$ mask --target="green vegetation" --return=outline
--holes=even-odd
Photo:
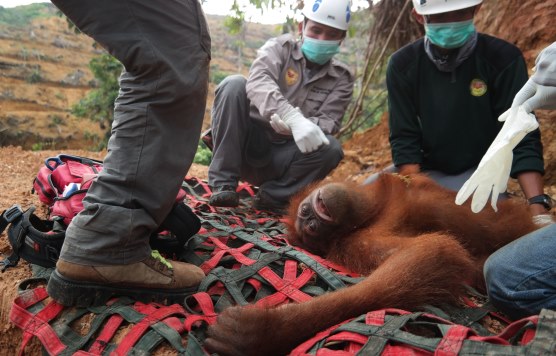
[[[51,127],[62,126],[66,126],[66,122],[65,121],[61,116],[57,115],[50,115],[48,116],[51,121],[49,125],[47,126]]]
[[[232,74],[230,73],[218,71],[211,71],[210,77],[210,81],[215,84],[217,85],[228,76]]]
[[[79,117],[86,117],[97,122],[102,126],[109,126],[113,118],[114,102],[118,94],[119,86],[118,79],[123,67],[115,58],[108,54],[103,54],[92,59],[88,65],[95,78],[96,85],[96,89],[92,90],[86,97],[73,106],[72,113]]]
[[[207,166],[210,164],[212,157],[212,153],[208,147],[201,141],[199,141],[197,152],[196,152],[193,163],[199,164]]]
[[[20,6],[13,8],[4,8],[0,6],[0,23],[2,23],[13,26],[21,26],[28,25],[33,19],[41,17],[49,17],[54,15],[56,11],[53,5],[49,3],[38,3],[25,6]]]
[[[40,68],[35,68],[32,72],[28,74],[26,78],[26,82],[31,83],[37,83],[43,81],[42,74]]]

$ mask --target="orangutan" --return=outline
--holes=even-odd
[[[289,209],[289,242],[367,277],[358,284],[314,298],[306,303],[293,303],[270,309],[249,306],[228,308],[219,316],[216,324],[210,326],[205,346],[207,350],[223,355],[283,355],[321,330],[370,311],[385,308],[416,309],[426,304],[439,305],[446,303],[455,303],[464,290],[463,283],[475,285],[482,280],[482,266],[487,257],[497,249],[537,228],[524,203],[508,200],[499,203],[499,213],[486,209],[477,214],[473,213],[468,204],[461,206],[454,204],[455,193],[441,187],[424,175],[404,176],[385,174],[370,185],[359,185],[342,182],[318,184],[308,188],[292,199]]]

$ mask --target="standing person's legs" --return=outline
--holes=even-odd
[[[556,224],[551,224],[527,235],[498,250],[487,259],[484,268],[484,273],[489,297],[495,306],[513,318],[519,318],[539,313],[543,309],[556,309]]]
[[[167,265],[152,258],[148,240],[150,235],[169,213],[184,177],[192,162],[196,150],[204,112],[208,83],[208,67],[210,59],[210,37],[200,5],[197,0],[183,0],[168,2],[153,2],[134,0],[54,0],[55,5],[79,28],[98,42],[123,64],[125,69],[120,79],[120,93],[115,105],[114,120],[103,170],[84,199],[84,209],[69,225],[57,269],[49,285],[49,292],[66,304],[79,304],[80,292],[87,293],[91,283],[72,283],[71,279],[101,281],[95,288],[105,292],[101,297],[87,296],[91,304],[99,304],[111,292],[146,295],[155,287],[164,291],[158,294],[163,298],[178,296],[199,282],[203,275],[196,266],[174,262]]]
[[[210,201],[210,205],[221,206],[237,206],[240,200],[235,190],[241,177],[241,167],[243,163],[243,156],[251,122],[249,115],[249,103],[245,89],[246,79],[240,75],[233,75],[224,79],[216,89],[213,107],[211,112],[212,118],[213,156],[208,172],[209,185],[214,189]]]

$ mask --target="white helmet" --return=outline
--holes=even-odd
[[[345,31],[347,30],[351,15],[350,6],[350,0],[305,0],[306,3],[302,12],[306,18],[319,23],[325,25]]]
[[[418,14],[423,15],[428,15],[449,12],[471,7],[482,3],[482,0],[413,0],[413,4],[415,9]]]

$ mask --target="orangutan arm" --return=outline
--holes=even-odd
[[[388,307],[411,309],[430,303],[450,301],[461,291],[461,275],[468,275],[473,269],[472,259],[464,248],[449,235],[439,234],[427,234],[416,238],[400,238],[393,236],[383,237],[392,241],[392,248],[396,250],[371,274],[363,281],[353,286],[320,296],[302,304],[288,304],[272,309],[263,309],[255,307],[233,307],[226,310],[219,316],[216,324],[211,326],[205,344],[207,350],[223,355],[285,355],[299,344],[324,329],[372,310]]]

